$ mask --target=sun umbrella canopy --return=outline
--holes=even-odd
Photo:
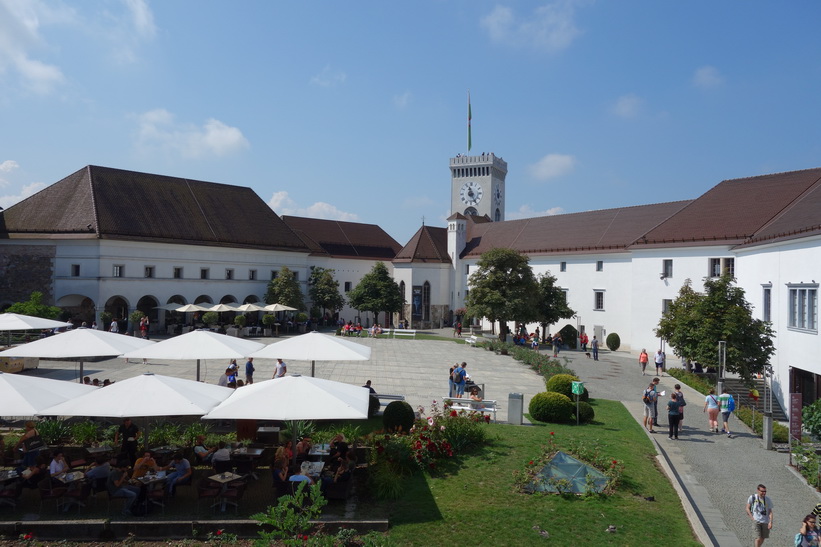
[[[367,360],[371,359],[371,348],[339,337],[331,336],[315,332],[305,334],[292,337],[269,345],[250,355],[251,357],[273,359],[278,358],[308,361],[336,361]]]
[[[162,359],[171,360],[221,359],[243,358],[265,346],[261,343],[216,333],[206,330],[197,330],[165,340],[144,348],[129,352],[123,356],[129,358]]]
[[[39,411],[40,415],[116,417],[136,417],[202,415],[207,413],[232,394],[233,390],[224,387],[150,373],[145,373],[139,376],[116,382],[104,388],[95,389],[90,393]]]
[[[205,312],[210,311],[210,307],[203,306],[195,304],[188,304],[176,307],[173,311],[189,313],[187,312],[198,312],[200,311]]]
[[[267,311],[273,312],[288,311],[296,311],[296,308],[291,307],[277,303],[265,305],[264,310]]]
[[[114,357],[139,348],[154,345],[154,342],[134,337],[94,329],[80,328],[61,333],[34,341],[0,352],[0,356],[75,359],[97,357]]]
[[[12,313],[4,313],[0,315],[0,331],[19,330],[44,329],[50,329],[71,326],[71,324],[64,322],[43,318]]]
[[[168,311],[176,311],[183,305],[176,303],[171,303],[160,306],[157,306],[153,308],[156,309]]]
[[[254,303],[247,303],[236,307],[236,311],[244,312],[248,312],[265,311],[264,307]]]
[[[208,308],[208,311],[217,312],[233,312],[237,311],[237,306],[233,303],[220,303]]]
[[[0,416],[34,416],[43,409],[97,390],[95,387],[66,381],[34,377],[18,374],[0,373]]]
[[[292,375],[248,385],[234,391],[231,396],[202,418],[207,419],[242,419],[291,420],[347,419],[367,419],[370,391],[363,387],[322,379],[296,375]]]

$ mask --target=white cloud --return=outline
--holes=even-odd
[[[640,112],[643,106],[644,102],[642,98],[632,93],[619,97],[611,108],[611,112],[615,115],[622,118],[635,118]]]
[[[412,99],[412,94],[410,91],[406,91],[406,92],[400,95],[395,95],[393,98],[393,103],[398,109],[403,110],[408,106]]]
[[[46,187],[46,183],[36,182],[23,186],[19,194],[15,195],[6,195],[0,196],[0,207],[7,208],[17,203],[41,190]]]
[[[48,49],[49,45],[41,34],[42,25],[59,25],[72,22],[74,18],[74,10],[58,4],[48,4],[37,1],[13,0],[0,0],[0,76],[9,73],[18,77],[22,87],[41,95],[48,94],[65,81],[65,77],[59,67],[45,62],[35,57],[35,52]]]
[[[0,173],[9,173],[20,166],[13,160],[4,160],[0,165]],[[0,187],[5,187],[9,185],[9,182],[4,178],[0,175]]]
[[[215,119],[209,119],[201,126],[176,122],[173,114],[164,109],[156,109],[137,116],[139,148],[149,152],[159,150],[174,152],[185,158],[198,158],[212,156],[224,156],[232,154],[249,147],[249,143],[240,130]]]
[[[156,33],[156,28],[152,11],[144,0],[125,0],[126,6],[130,13],[134,29],[136,30],[139,35],[147,39],[153,38]]]
[[[575,157],[571,155],[557,154],[548,154],[534,164],[528,166],[528,173],[535,179],[539,181],[546,181],[553,178],[559,177],[571,172],[574,168],[576,163]]]
[[[692,80],[693,86],[703,89],[710,89],[722,86],[724,79],[718,69],[712,66],[707,65],[698,68],[694,73]]]
[[[288,215],[331,220],[350,221],[359,221],[358,215],[342,211],[335,206],[325,202],[316,202],[306,207],[299,207],[297,203],[290,197],[287,191],[280,191],[274,193],[267,204],[279,215]]]
[[[553,207],[543,211],[534,211],[530,205],[523,205],[517,211],[509,213],[506,216],[508,220],[513,220],[545,216],[552,216],[564,213],[564,209],[561,207]]]
[[[346,72],[332,69],[329,64],[318,74],[312,77],[310,81],[313,84],[322,87],[335,87],[344,84],[347,78]]]
[[[480,26],[487,31],[492,41],[515,47],[525,46],[550,52],[556,52],[567,48],[581,32],[577,27],[574,20],[576,8],[588,2],[584,0],[557,0],[546,5],[536,8],[531,15],[517,16],[510,7],[498,5],[480,21]]]
[[[139,49],[144,43],[152,41],[158,32],[153,13],[145,0],[122,0],[118,7],[125,8],[116,13],[106,12],[99,34],[104,37],[108,44],[106,50],[109,57],[118,65],[128,65],[139,61]]]

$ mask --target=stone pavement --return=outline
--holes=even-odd
[[[707,432],[706,415],[702,413],[704,396],[684,385],[686,402],[684,428],[678,441],[667,440],[665,412],[660,412],[661,428],[651,437],[660,455],[659,460],[682,498],[684,507],[702,543],[723,546],[752,545],[752,526],[744,510],[746,500],[759,482],[765,484],[775,505],[773,532],[766,546],[791,546],[802,519],[821,500],[820,496],[789,468],[788,455],[764,450],[762,442],[733,417],[730,426],[736,436],[731,440],[724,435]],[[476,383],[486,385],[485,398],[499,400],[498,420],[507,421],[509,393],[523,393],[525,412],[531,396],[544,390],[543,379],[510,357],[446,341],[427,341],[404,339],[361,339],[355,340],[373,348],[372,360],[365,362],[316,363],[316,376],[361,386],[369,378],[377,392],[403,395],[412,406],[426,406],[448,394],[447,372],[451,363],[466,361],[468,371]],[[641,393],[653,376],[641,376],[637,357],[623,352],[601,352],[598,363],[580,352],[568,351],[559,355],[581,378],[593,397],[622,401],[640,423],[642,413]],[[196,362],[125,362],[122,358],[85,364],[85,374],[100,379],[122,380],[146,372],[195,379]],[[42,361],[34,375],[63,379],[77,379],[77,367],[71,362]],[[202,380],[214,384],[227,364],[227,360],[202,361]],[[272,377],[275,361],[255,360],[257,381]],[[288,361],[288,373],[310,374],[310,362]],[[662,389],[671,392],[676,379],[666,376],[661,379]],[[437,334],[451,336],[451,329],[441,329]],[[261,339],[266,344],[277,339]]]

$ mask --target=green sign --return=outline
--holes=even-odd
[[[584,387],[583,382],[581,382],[573,381],[571,390],[573,394],[580,395],[584,394]]]

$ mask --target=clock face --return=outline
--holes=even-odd
[[[478,204],[481,200],[483,195],[483,191],[481,185],[474,181],[467,182],[460,188],[460,197],[463,203],[467,205],[474,206]]]
[[[501,204],[502,198],[502,191],[500,186],[496,186],[494,194],[495,199],[497,204]]]

